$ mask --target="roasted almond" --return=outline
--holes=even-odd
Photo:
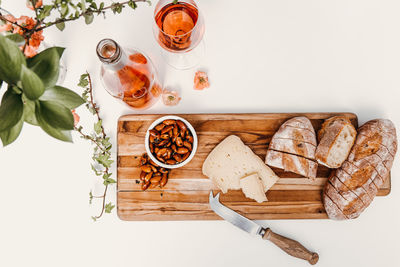
[[[181,162],[182,161],[182,157],[178,154],[174,154],[173,157],[177,162]]]
[[[192,149],[192,144],[187,141],[184,141],[183,144],[185,147],[189,149],[190,152]]]
[[[163,134],[159,137],[162,139],[169,139],[170,137],[170,135],[168,134]]]
[[[148,172],[144,179],[145,181],[146,182],[147,182],[152,178],[153,172],[150,172],[149,174]]]
[[[180,154],[185,154],[189,152],[189,150],[188,149],[184,147],[181,147],[177,149],[177,153]]]
[[[183,142],[181,137],[177,137],[176,140],[176,142],[175,142],[178,147],[182,147],[184,143]]]
[[[176,121],[172,119],[167,119],[169,120],[165,120],[164,119],[163,124],[167,125],[167,126],[176,124]]]
[[[141,186],[141,188],[143,191],[147,189],[149,187],[150,183],[151,182],[143,182]]]
[[[166,160],[166,163],[170,165],[175,165],[176,163],[177,162],[173,159],[170,159]]]
[[[158,131],[161,131],[165,126],[166,125],[162,123],[158,125],[154,128]]]
[[[151,165],[147,165],[149,164],[141,166],[141,170],[147,173],[153,172],[152,171]]]
[[[144,177],[148,174],[145,172],[141,171],[140,177],[140,181],[141,179],[142,181],[146,178]]]
[[[185,154],[184,154],[182,158],[182,161],[184,161],[190,156],[190,152],[189,152]]]
[[[183,121],[178,120],[176,122],[181,131],[185,132],[187,129],[186,125],[182,122]]]
[[[164,134],[168,132],[173,129],[174,126],[173,125],[169,125],[169,126],[164,127],[161,132],[161,134]]]
[[[168,173],[164,173],[161,180],[160,181],[160,187],[164,187],[166,184],[168,180]]]
[[[149,132],[150,135],[156,137],[159,135],[159,132],[154,129],[151,129]]]

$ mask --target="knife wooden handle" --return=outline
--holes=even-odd
[[[311,252],[298,242],[275,233],[271,230],[268,228],[266,229],[265,230],[265,235],[264,233],[263,238],[264,240],[268,240],[270,241],[279,247],[288,254],[294,257],[295,257],[306,260],[312,265],[316,264],[317,263],[319,259],[319,255],[315,252]]]

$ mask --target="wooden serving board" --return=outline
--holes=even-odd
[[[208,199],[210,190],[219,191],[208,178],[203,175],[201,170],[203,162],[211,150],[221,141],[230,134],[234,134],[238,136],[259,156],[264,160],[269,142],[282,123],[288,119],[297,116],[307,116],[311,121],[316,131],[320,130],[323,120],[339,113],[317,113],[297,114],[293,113],[275,114],[270,114],[201,114],[179,115],[189,121],[196,130],[199,140],[198,150],[192,161],[185,166],[171,171],[168,183],[164,189],[157,189],[141,191],[139,181],[139,158],[145,151],[144,139],[146,131],[152,122],[163,115],[129,115],[123,116],[118,120],[117,189],[117,206],[118,216],[123,220],[210,220],[221,219],[209,208]],[[246,198],[240,190],[230,191],[220,197],[222,203],[251,219],[323,219],[327,218],[321,199],[321,193],[330,171],[327,167],[319,166],[317,177],[314,181],[292,173],[284,172],[278,169],[273,169],[281,179],[267,192],[268,201],[261,204]],[[383,196],[390,194],[390,176],[377,194]],[[351,113],[340,113],[348,117],[356,127],[358,123],[357,116]]]

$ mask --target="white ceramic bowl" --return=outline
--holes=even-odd
[[[164,116],[156,120],[151,124],[146,132],[145,139],[145,145],[146,151],[149,157],[158,165],[165,168],[170,169],[180,168],[190,162],[194,156],[197,150],[198,142],[198,140],[196,132],[192,125],[186,120],[178,116],[168,115],[170,116]],[[185,124],[190,131],[193,136],[193,147],[190,156],[184,161],[178,164],[174,165],[170,165],[160,162],[150,151],[149,143],[149,139],[150,133],[148,132],[163,121],[168,119],[179,120],[185,123]]]

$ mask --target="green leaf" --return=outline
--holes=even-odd
[[[10,84],[15,84],[20,80],[21,66],[26,64],[25,58],[24,56],[17,45],[17,44],[0,34],[0,80],[5,81]]]
[[[114,204],[113,206],[111,202],[105,205],[105,213],[111,213],[112,209],[116,206]]]
[[[89,83],[88,78],[88,74],[86,73],[87,74],[82,74],[80,77],[80,79],[78,85],[79,86],[83,88],[85,88]]]
[[[65,28],[65,22],[60,22],[56,24],[56,27],[61,31],[63,31]]]
[[[67,15],[69,11],[68,4],[66,3],[62,3],[61,6],[60,13],[63,18],[66,16],[67,16]]]
[[[17,124],[10,128],[6,130],[0,132],[0,139],[2,140],[3,146],[6,146],[10,144],[15,141],[20,134],[21,131],[23,126],[24,121],[22,117],[21,118]]]
[[[80,96],[71,90],[68,89],[60,86],[52,86],[54,87],[47,88],[44,93],[40,98],[40,100],[45,101],[53,101],[58,103],[62,105],[71,110],[81,105],[86,102],[80,97]]]
[[[38,99],[43,93],[44,91],[44,86],[42,80],[31,70],[26,67],[26,66],[22,65],[21,74],[21,78],[22,86],[24,93],[29,99],[34,100]]]
[[[137,7],[137,3],[136,5],[135,1],[131,0],[128,2],[128,6],[132,8],[132,9],[136,9]]]
[[[18,44],[23,42],[25,41],[24,37],[17,33],[13,34],[5,35],[7,36],[5,37],[12,41]]]
[[[92,191],[90,191],[89,196],[89,204],[92,204],[93,196]]]
[[[74,127],[74,121],[72,113],[69,109],[55,101],[39,101],[41,109],[41,117],[50,125],[54,128],[64,130],[72,130]]]
[[[102,120],[99,120],[98,122],[94,124],[94,131],[97,133],[95,134],[100,134],[102,131]]]
[[[96,220],[98,219],[94,216],[91,217],[94,222],[98,221]]]
[[[52,47],[45,50],[38,54],[34,57],[28,60],[28,67],[36,73],[42,80],[45,88],[47,88],[55,85],[58,79],[59,74],[60,56],[61,58],[60,52],[61,54],[64,48],[56,47]]]
[[[3,96],[0,108],[0,131],[3,131],[9,129],[17,124],[20,120],[23,114],[23,104],[21,99],[21,95],[15,94],[13,90],[10,89],[6,91],[6,92]]]
[[[43,111],[41,107],[41,103],[39,101],[35,103],[35,112],[37,120],[41,128],[47,133],[51,136],[57,139],[68,142],[72,142],[71,132],[69,131],[65,131],[57,129],[53,127],[49,124],[46,121],[43,116]]]
[[[105,178],[103,184],[105,185],[117,183],[116,182],[115,180],[111,178],[107,178],[106,180]]]
[[[93,22],[94,16],[91,12],[90,14],[84,15],[85,21],[85,22],[87,25],[92,23]]]
[[[23,115],[24,117],[24,121],[30,124],[38,126],[39,125],[35,114],[35,101],[29,100],[23,93],[22,98],[24,111]]]

